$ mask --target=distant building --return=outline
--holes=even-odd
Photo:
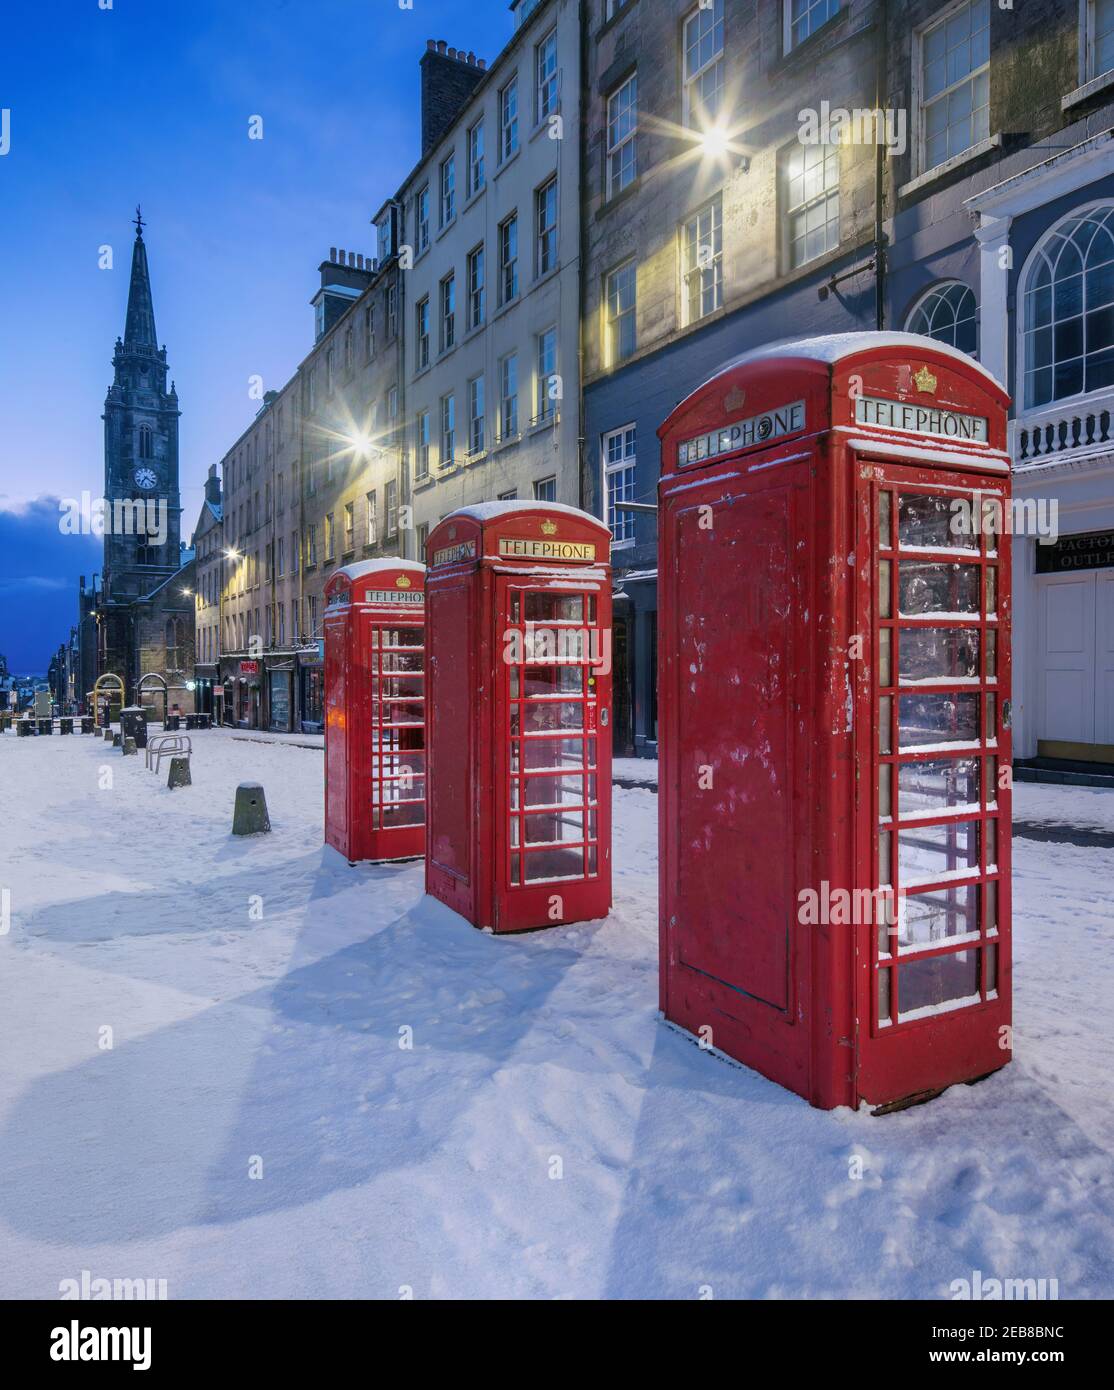
[[[221,590],[224,562],[222,492],[217,470],[215,463],[209,469],[204,490],[204,499],[192,539],[195,561],[195,661],[194,670],[196,711],[208,714],[215,714],[214,688],[219,682],[219,628],[221,608]]]

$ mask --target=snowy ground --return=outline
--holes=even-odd
[[[56,1297],[63,1278],[166,1278],[170,1297],[378,1296],[537,1297],[733,1297],[946,1297],[953,1278],[1056,1277],[1063,1298],[1114,1294],[1114,923],[1108,903],[1114,850],[1016,840],[1016,1061],[977,1088],[957,1087],[928,1106],[885,1117],[817,1110],[751,1073],[706,1055],[656,1019],[655,796],[646,789],[616,789],[616,909],[607,921],[513,938],[485,936],[423,897],[420,865],[351,869],[321,842],[321,758],[315,751],[215,732],[195,736],[194,787],[179,791],[90,738],[0,739],[0,780],[7,814],[0,838],[0,884],[11,887],[11,931],[0,939],[0,1296]],[[1099,790],[1019,785],[1019,817],[1114,826],[1114,798]],[[250,777],[265,783],[275,833],[235,843],[229,835],[234,784]]]

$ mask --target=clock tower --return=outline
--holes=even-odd
[[[167,353],[157,342],[143,222],[137,207],[125,330],[114,346],[114,378],[105,400],[105,523],[102,589],[95,610],[98,650],[98,674],[112,673],[122,677],[128,701],[163,696],[164,707],[193,708],[189,684],[194,658],[194,557],[180,548],[180,529],[178,399],[173,383],[168,384]]]
[[[166,349],[157,345],[146,245],[142,237],[143,223],[138,207],[124,337],[115,341],[114,378],[105,400],[105,517],[103,595],[107,603],[121,603],[150,594],[181,566],[178,425],[178,398],[172,382],[168,390]]]

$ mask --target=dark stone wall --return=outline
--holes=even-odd
[[[478,83],[485,76],[485,71],[462,57],[451,57],[434,49],[427,49],[420,61],[421,83],[421,151],[423,158],[440,140],[465,105]]]

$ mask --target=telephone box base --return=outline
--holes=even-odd
[[[472,893],[468,884],[431,865],[427,869],[427,892],[478,929],[491,931],[495,934],[508,934],[525,932],[601,919],[608,915],[611,905],[610,885],[602,881],[596,891],[580,882],[576,883],[577,892],[568,912],[564,910],[560,880],[529,890],[518,890],[502,900],[494,911],[482,912],[474,909]]]

